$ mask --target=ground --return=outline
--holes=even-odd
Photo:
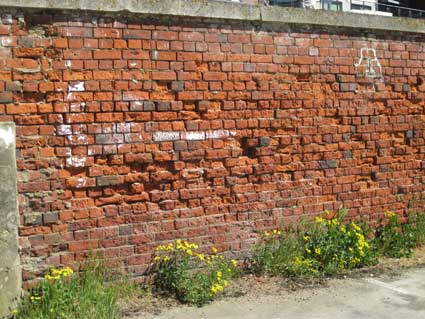
[[[312,282],[296,282],[273,278],[248,276],[238,280],[222,299],[202,308],[191,307],[178,304],[169,299],[161,299],[145,297],[141,301],[144,306],[135,313],[130,315],[130,303],[128,309],[128,319],[226,319],[277,319],[330,318],[347,319],[400,318],[421,319],[425,318],[425,248],[417,251],[414,258],[397,260],[384,259],[379,266],[343,275],[336,279]]]

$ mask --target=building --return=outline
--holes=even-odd
[[[415,0],[226,0],[228,1],[244,3],[254,5],[272,5],[287,7],[294,7],[316,9],[320,9],[338,11],[353,12],[365,14],[369,14],[387,16],[399,16],[415,18],[425,18],[425,1]]]

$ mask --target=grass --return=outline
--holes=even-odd
[[[139,287],[121,276],[113,276],[107,271],[100,261],[96,260],[91,260],[83,271],[75,274],[70,268],[56,269],[50,270],[40,284],[30,291],[28,295],[14,312],[13,317],[15,319],[117,319],[121,318],[121,312],[118,304],[118,300],[134,294],[139,294]]]

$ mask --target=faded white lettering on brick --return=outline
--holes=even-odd
[[[184,140],[205,140],[205,132],[201,131],[193,131],[188,132],[182,132],[181,135],[181,139]]]
[[[236,132],[227,130],[216,130],[212,131],[207,131],[206,134],[206,138],[209,139],[216,139],[225,138],[236,135]]]
[[[179,140],[180,138],[180,132],[155,132],[153,135],[154,142],[155,141],[168,141]]]
[[[153,133],[153,141],[165,141],[186,140],[190,141],[194,140],[217,139],[227,138],[232,137],[237,135],[236,131],[224,130],[212,130],[208,131],[200,131],[178,132],[166,131]]]

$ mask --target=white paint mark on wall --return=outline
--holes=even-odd
[[[70,68],[72,67],[72,61],[70,60],[66,60],[65,63],[65,67]]]
[[[66,159],[66,165],[69,167],[85,167],[86,165],[87,158],[85,157],[73,156]]]
[[[189,141],[194,140],[217,139],[227,138],[232,137],[237,135],[236,131],[224,130],[212,130],[208,131],[200,131],[178,132],[169,131],[155,132],[153,134],[153,140],[158,142],[163,141],[188,140]]]
[[[13,42],[12,39],[13,38],[7,37],[2,37],[1,40],[1,45],[5,47],[10,46],[11,46],[12,42]]]
[[[159,52],[157,50],[153,50],[155,51],[152,51],[152,59],[157,60],[159,57]]]
[[[184,140],[205,140],[205,132],[203,131],[191,131],[187,132],[182,132],[181,135],[181,139]]]
[[[155,132],[153,135],[153,136],[154,141],[170,141],[179,140],[180,138],[180,132]]]
[[[353,65],[358,69],[360,74],[369,77],[382,77],[382,67],[377,56],[375,48],[372,48],[365,47],[360,49],[360,57],[358,62]]]
[[[209,139],[215,139],[226,138],[237,135],[235,131],[223,130],[215,130],[213,131],[207,131],[206,134],[206,138]]]
[[[129,133],[131,131],[131,127],[130,123],[117,123],[117,132],[120,133]]]
[[[80,145],[85,145],[89,144],[87,135],[79,134],[77,135],[68,135],[67,138],[70,143],[75,144],[73,143]]]
[[[56,129],[57,135],[71,135],[72,133],[71,125],[58,125]]]
[[[76,188],[80,188],[85,186],[86,184],[86,179],[85,179],[81,177],[80,176],[77,180],[77,184],[75,186]]]
[[[81,92],[85,90],[84,82],[77,82],[79,83],[70,84],[69,87],[68,91],[71,92]]]
[[[5,145],[6,149],[7,148],[11,147],[14,143],[15,137],[13,131],[11,127],[6,127],[8,128],[0,128],[0,141],[2,141]]]

